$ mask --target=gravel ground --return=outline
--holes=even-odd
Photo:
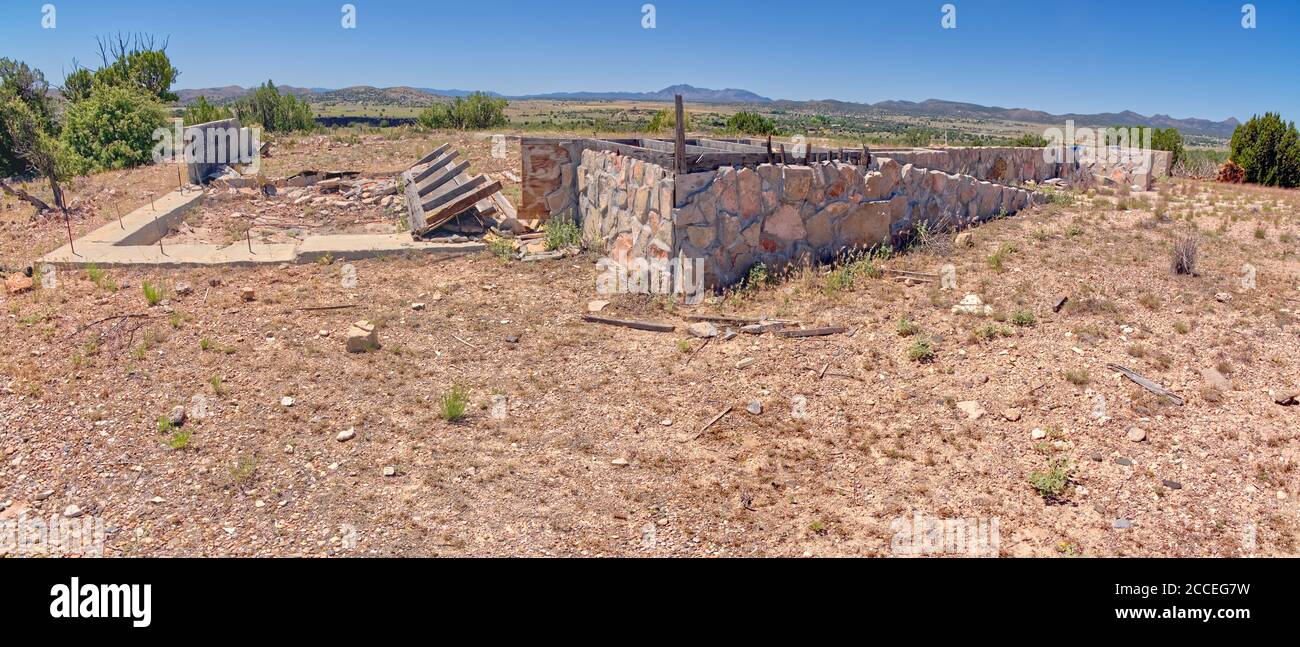
[[[105,521],[107,555],[502,555],[889,556],[915,518],[997,520],[1000,555],[1293,555],[1297,550],[1295,453],[1300,407],[1275,404],[1275,398],[1300,386],[1297,192],[1170,181],[1149,195],[1084,195],[973,229],[970,247],[938,242],[894,257],[889,268],[931,272],[953,263],[959,290],[858,275],[849,287],[828,288],[827,268],[796,268],[765,287],[733,292],[698,307],[633,294],[614,297],[601,315],[674,323],[675,333],[644,332],[581,321],[595,293],[595,255],[538,263],[503,263],[487,253],[444,260],[418,256],[343,263],[169,271],[60,272],[58,287],[3,297],[0,390],[0,518],[60,514],[71,506]],[[763,315],[850,328],[847,334],[802,339],[747,335],[707,343],[686,334],[687,314]],[[166,188],[167,168],[99,175],[78,184],[75,227],[82,232],[113,217],[107,205]],[[0,266],[13,267],[63,243],[63,224],[7,206],[0,238]],[[1199,229],[1199,277],[1170,271],[1170,246],[1194,226]],[[349,324],[364,318],[377,323],[382,349],[355,355],[343,350]],[[284,169],[319,166],[320,144],[306,138],[276,154]],[[1169,405],[1106,367],[1127,366],[1183,397],[1184,406]],[[439,401],[456,387],[469,394],[464,420],[443,421]],[[970,292],[992,307],[989,316],[952,314],[951,306]],[[390,157],[362,170],[382,172],[425,144],[397,140]],[[181,432],[160,433],[158,420],[180,405],[190,410]],[[1057,466],[1061,484],[1046,496],[1031,485],[1031,476]],[[922,363],[908,358],[917,339],[930,339],[936,356]],[[164,301],[150,307],[143,294],[143,282],[164,287]],[[1242,289],[1242,263],[1256,267],[1257,290]],[[471,159],[487,158],[488,141],[469,142]],[[506,418],[494,418],[492,402],[508,401]],[[355,268],[356,288],[342,287]]]

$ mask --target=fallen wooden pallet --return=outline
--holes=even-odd
[[[490,216],[502,221],[510,221],[516,218],[516,209],[500,192],[501,182],[490,181],[485,175],[469,176],[469,161],[456,162],[460,152],[450,149],[450,144],[444,144],[423,157],[402,174],[410,230],[415,238],[422,238],[462,216],[468,216],[478,220]]]

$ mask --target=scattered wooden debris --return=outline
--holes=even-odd
[[[693,433],[687,433],[683,434],[678,437],[679,442],[688,442],[699,437],[710,428],[733,410],[734,407],[728,406],[703,425],[699,430]]]
[[[682,317],[688,321],[699,321],[728,324],[740,326],[748,325],[771,324],[796,325],[800,322],[791,320],[771,319],[763,317],[744,317],[720,315],[694,314],[689,314]]]
[[[1293,406],[1300,405],[1300,389],[1292,389],[1292,390],[1279,394],[1274,400],[1276,404],[1283,406]]]
[[[1156,395],[1161,397],[1178,406],[1184,405],[1184,400],[1180,397],[1156,383],[1146,378],[1132,370],[1125,367],[1114,364],[1107,364],[1108,369],[1120,373],[1135,383]]]
[[[844,333],[848,331],[848,327],[833,326],[828,327],[798,330],[783,330],[775,332],[778,337],[789,338],[798,338],[824,336]]]
[[[500,192],[501,182],[490,180],[487,175],[468,176],[469,161],[452,164],[461,153],[450,149],[450,144],[445,144],[422,158],[402,175],[410,229],[414,238],[424,238],[455,221],[458,231],[482,232],[491,228],[499,233],[500,229],[485,222],[483,218],[492,217],[497,219],[502,227],[513,231],[520,228],[515,209]],[[468,218],[478,229],[465,229],[461,217]]]
[[[938,282],[940,276],[936,273],[932,273],[920,272],[883,268],[883,272],[892,276],[896,280],[911,281],[923,283],[931,283]]]
[[[586,314],[581,317],[584,321],[624,327],[654,332],[672,332],[676,329],[674,325],[651,322],[631,320],[623,320],[596,316],[594,315]]]

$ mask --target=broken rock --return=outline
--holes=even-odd
[[[978,401],[964,401],[956,403],[956,408],[964,412],[969,420],[977,420],[983,416],[986,412]]]
[[[719,333],[717,327],[711,323],[702,321],[691,324],[687,329],[689,333],[693,336],[701,338],[709,338],[716,337]]]
[[[352,324],[348,331],[346,342],[346,351],[352,353],[362,353],[371,351],[379,348],[377,328],[370,321],[359,321]]]
[[[963,314],[986,315],[991,314],[992,310],[991,306],[985,305],[981,298],[975,294],[968,294],[956,305],[952,307],[952,314]]]
[[[32,290],[35,284],[32,279],[21,274],[9,275],[5,280],[5,285],[9,294],[18,294]]]

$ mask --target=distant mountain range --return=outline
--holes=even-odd
[[[710,89],[684,85],[674,85],[655,92],[594,92],[588,91],[509,96],[493,92],[486,94],[518,100],[670,102],[679,93],[687,102],[713,104],[749,104],[769,108],[836,114],[868,115],[873,113],[935,118],[980,119],[1063,125],[1066,120],[1072,120],[1079,126],[1130,126],[1173,127],[1185,133],[1228,138],[1239,123],[1234,117],[1220,122],[1195,118],[1179,119],[1160,114],[1146,116],[1130,111],[1114,113],[1080,114],[1074,113],[1058,115],[1032,109],[992,107],[969,103],[932,99],[919,102],[890,100],[873,103],[859,103],[834,100],[802,101],[774,100],[743,89]],[[358,86],[338,89],[277,86],[280,92],[295,95],[316,103],[354,103],[380,105],[425,106],[447,97],[468,97],[472,90],[401,87],[381,88]],[[227,87],[177,90],[182,103],[189,104],[202,95],[214,103],[227,103],[253,92],[253,88]]]
[[[1230,137],[1239,122],[1234,117],[1220,122],[1196,118],[1178,119],[1162,114],[1147,116],[1131,111],[1089,114],[1071,113],[1058,115],[1031,109],[992,107],[969,103],[930,99],[922,102],[900,101],[883,101],[872,104],[833,101],[805,102],[783,101],[775,102],[777,106],[793,109],[806,108],[809,103],[822,104],[827,110],[861,114],[876,112],[924,117],[936,117],[1005,120],[1031,123],[1064,125],[1066,120],[1073,120],[1077,126],[1147,126],[1157,128],[1173,127],[1186,133]]]

